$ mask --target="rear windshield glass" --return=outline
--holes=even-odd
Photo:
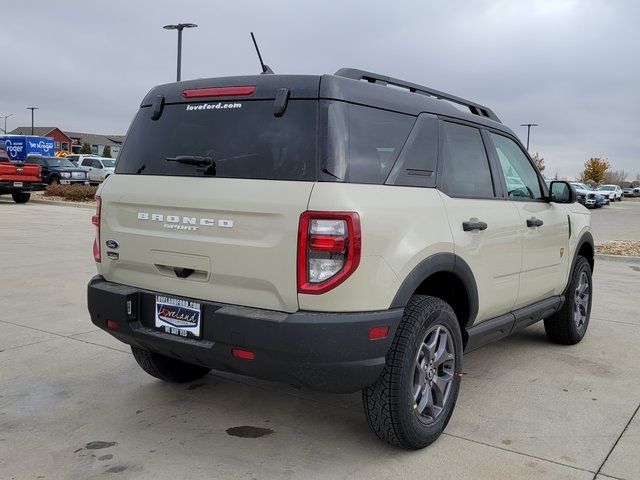
[[[165,105],[160,118],[155,121],[151,119],[151,107],[141,108],[131,127],[117,162],[116,173],[130,174],[178,176],[211,176],[233,178],[290,180],[316,180],[316,144],[317,100],[290,100],[283,117],[274,117],[274,100],[256,101],[247,101],[177,104]]]

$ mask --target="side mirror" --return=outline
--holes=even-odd
[[[575,202],[577,198],[576,192],[573,188],[568,182],[564,181],[552,181],[549,188],[550,196],[550,201],[556,203],[570,204]]]

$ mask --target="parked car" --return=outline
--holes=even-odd
[[[640,196],[640,187],[628,187],[630,188],[625,188],[623,191],[623,196],[628,197],[636,197]]]
[[[87,177],[92,184],[98,184],[105,180],[109,175],[114,173],[116,161],[115,159],[102,157],[93,156],[82,159],[80,166],[82,168],[87,172]]]
[[[70,154],[65,157],[77,166],[80,166],[81,163],[84,158],[91,157],[97,157],[97,155],[95,154]]]
[[[463,353],[541,321],[551,342],[576,345],[586,335],[591,309],[594,250],[589,211],[575,203],[575,192],[567,182],[553,180],[548,188],[518,137],[488,107],[423,86],[369,72],[344,68],[333,75],[261,75],[192,80],[154,87],[142,102],[119,156],[115,174],[98,189],[93,255],[99,273],[88,284],[88,308],[93,323],[129,346],[140,367],[153,377],[172,382],[193,381],[215,368],[332,392],[362,392],[364,413],[371,430],[381,439],[404,448],[422,448],[436,440],[450,420],[461,384]]]
[[[610,201],[608,196],[596,192],[595,195],[595,208],[602,208],[602,207],[610,204]]]
[[[608,196],[611,202],[620,201],[622,200],[622,190],[620,186],[611,184],[604,184],[606,185],[601,185],[596,188],[596,191]]]
[[[0,195],[7,194],[11,194],[15,203],[25,203],[29,201],[30,197],[30,192],[44,189],[46,185],[42,183],[40,167],[33,165],[26,165],[21,162],[11,162],[6,150],[4,141],[0,139]]]
[[[575,190],[577,194],[577,201],[583,205],[588,208],[596,208],[596,193],[594,192],[585,184],[577,182],[571,182],[571,185]]]
[[[42,181],[48,184],[88,184],[86,173],[84,170],[76,166],[70,161],[65,158],[57,157],[51,157],[35,155],[28,155],[25,163],[40,165],[41,169]]]

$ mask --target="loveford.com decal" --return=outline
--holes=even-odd
[[[242,107],[242,103],[229,103],[217,102],[219,103],[212,104],[206,103],[197,105],[193,105],[189,104],[186,107],[186,111],[205,110],[230,109],[238,109]]]

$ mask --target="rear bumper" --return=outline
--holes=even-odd
[[[88,285],[88,306],[92,322],[124,343],[218,370],[223,370],[269,380],[281,381],[322,391],[347,393],[357,391],[375,382],[384,367],[385,357],[403,313],[402,309],[351,313],[297,312],[292,314],[225,304],[202,301],[202,339],[184,339],[154,329],[155,294],[159,293],[105,281],[102,276],[95,276]],[[369,341],[369,329],[375,326],[389,326],[389,333],[385,339]],[[244,360],[231,356],[231,348],[249,349],[255,353],[255,360]],[[107,328],[107,319],[119,324],[117,329]]]
[[[38,191],[46,189],[47,184],[43,183],[35,183],[23,182],[23,185],[20,187],[16,187],[15,184],[17,182],[9,181],[0,181],[0,193],[13,193],[31,191]]]

